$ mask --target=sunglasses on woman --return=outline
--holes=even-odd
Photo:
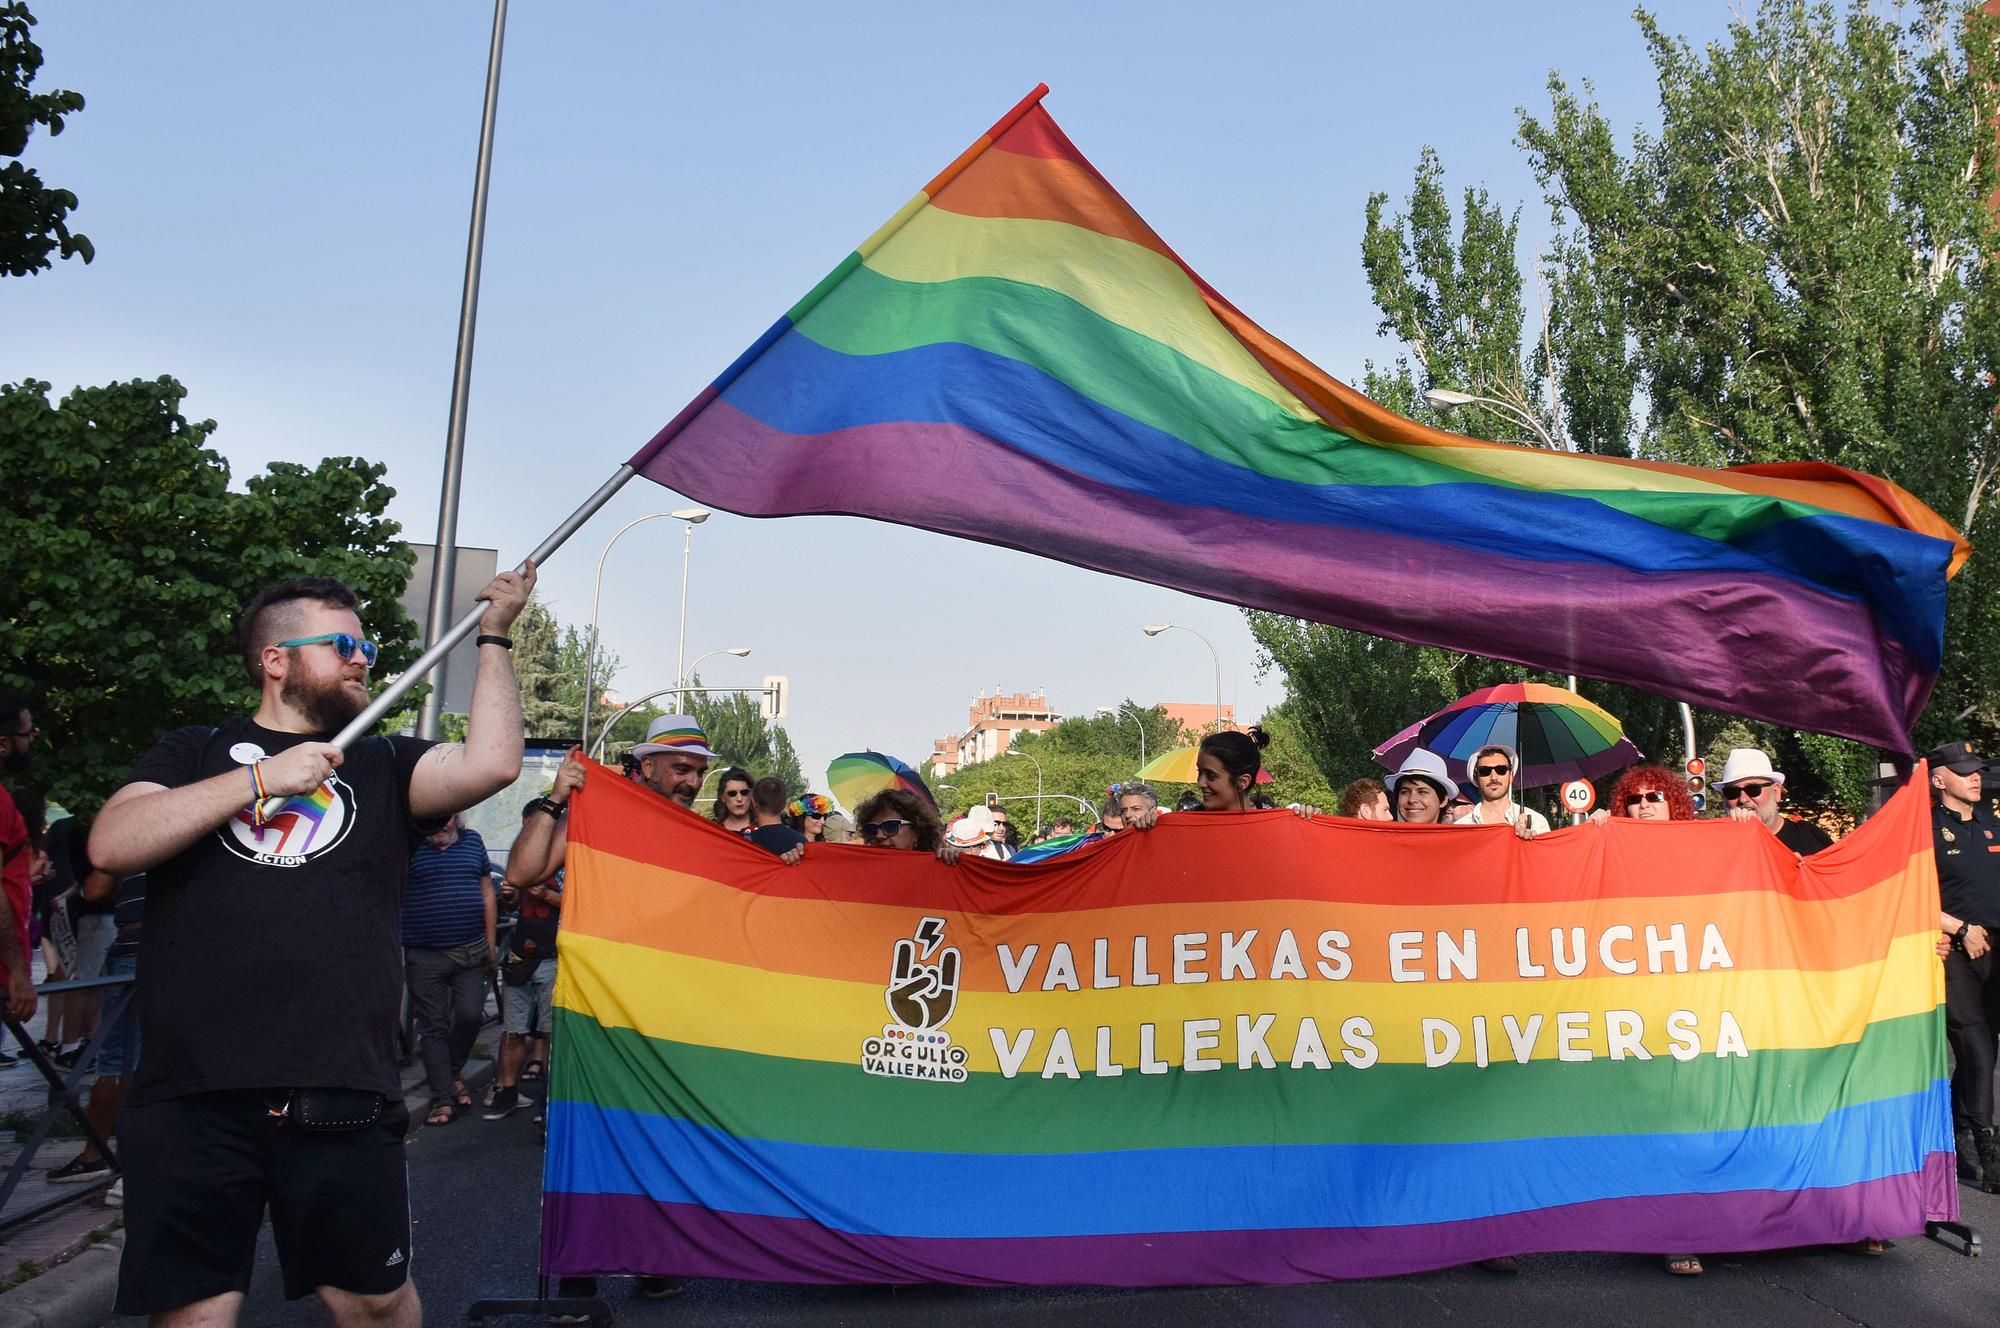
[[[1646,790],[1641,792],[1628,795],[1624,801],[1624,805],[1629,808],[1643,803],[1654,804],[1663,804],[1667,802],[1667,795],[1661,790]]]
[[[893,838],[908,823],[901,819],[890,819],[882,821],[865,823],[860,827],[863,838]]]
[[[341,662],[350,661],[358,649],[361,654],[364,666],[373,668],[377,660],[379,649],[376,643],[345,633],[329,633],[310,637],[293,639],[274,643],[281,648],[297,647],[315,644],[331,644]]]

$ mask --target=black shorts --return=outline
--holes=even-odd
[[[122,1316],[162,1313],[250,1285],[258,1233],[268,1204],[287,1299],[299,1299],[325,1285],[359,1295],[390,1294],[408,1280],[412,1257],[404,1138],[409,1121],[400,1099],[390,1099],[376,1124],[348,1132],[306,1134],[269,1116],[266,1103],[282,1094],[247,1091],[195,1095],[125,1108],[118,1131],[118,1152],[125,1176],[125,1238],[116,1308]]]

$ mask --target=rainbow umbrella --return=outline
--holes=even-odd
[[[1171,783],[1194,783],[1196,779],[1196,767],[1199,746],[1188,746],[1166,752],[1147,763],[1138,773],[1138,779]],[[1268,784],[1274,781],[1269,771],[1260,769],[1257,784]]]
[[[827,768],[828,785],[834,797],[851,812],[877,793],[890,788],[902,788],[920,797],[933,808],[937,806],[934,796],[915,770],[894,757],[870,750],[839,755]]]
[[[1604,774],[1643,759],[1639,750],[1625,737],[1619,719],[1571,690],[1533,682],[1500,685],[1475,691],[1389,738],[1373,754],[1387,769],[1398,769],[1412,750],[1422,746],[1443,758],[1455,781],[1462,778],[1464,762],[1486,744],[1511,746],[1519,755],[1521,766],[1515,781],[1517,787],[1536,787]]]

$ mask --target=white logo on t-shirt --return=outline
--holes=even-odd
[[[334,773],[312,793],[285,798],[258,824],[250,807],[243,808],[217,831],[224,844],[240,857],[264,865],[296,867],[335,848],[351,830],[355,817],[355,802],[351,788]]]

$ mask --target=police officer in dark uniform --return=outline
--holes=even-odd
[[[1996,1036],[2000,1036],[2000,961],[1992,951],[1993,938],[2000,935],[2000,820],[1981,799],[1984,762],[1965,741],[1941,743],[1928,754],[1933,795],[1933,828],[1943,916],[1940,923],[1952,946],[1945,960],[1947,1033],[1954,1060],[1951,1088],[1959,1178],[1992,1186],[2000,1182],[2000,1140],[1996,1140],[1993,1117]]]

